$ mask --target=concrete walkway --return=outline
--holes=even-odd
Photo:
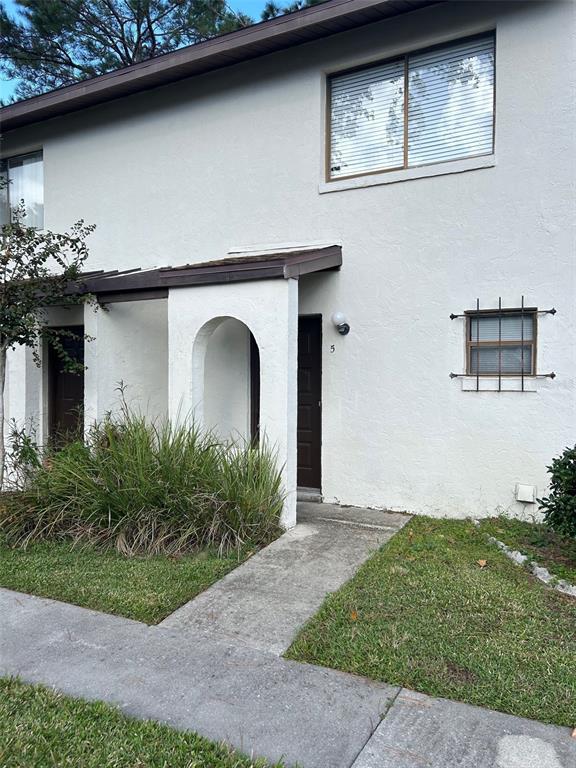
[[[353,510],[325,504],[299,503],[298,508],[298,525],[197,597],[166,618],[159,626],[181,632],[189,637],[203,636],[280,655],[287,649],[300,628],[318,609],[329,592],[335,591],[353,576],[360,565],[407,522],[409,516],[370,510]]]
[[[327,590],[338,588],[368,555],[405,522],[405,517],[368,511],[346,510],[323,505],[301,511],[305,522],[156,627],[66,604],[0,589],[0,675],[18,675],[24,680],[53,686],[66,693],[117,704],[126,714],[163,721],[177,728],[193,730],[215,740],[225,740],[245,752],[308,768],[575,768],[576,740],[570,739],[569,730],[429,697],[351,675],[283,659],[278,655],[289,643],[299,624],[314,612]],[[245,601],[239,611],[235,600]]]

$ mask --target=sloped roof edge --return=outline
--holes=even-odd
[[[342,264],[342,248],[338,245],[240,257],[229,257],[213,261],[170,267],[163,267],[117,271],[84,273],[68,291],[73,294],[89,293],[95,295],[101,303],[166,297],[169,288],[185,287],[257,280],[297,278],[315,272],[339,270]]]
[[[437,4],[443,0],[329,0],[323,3],[244,28],[179,50],[25,100],[0,108],[0,127],[4,132],[62,115],[200,74],[229,66],[357,27],[419,9],[426,6]]]

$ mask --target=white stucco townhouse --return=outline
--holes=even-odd
[[[152,415],[191,413],[224,436],[266,434],[278,447],[287,493],[284,523],[295,523],[297,487],[311,489],[329,501],[451,516],[532,513],[547,484],[546,464],[576,437],[575,100],[575,4],[564,0],[521,2],[430,2],[426,0],[332,0],[320,5],[1,109],[3,165],[12,198],[25,197],[31,222],[58,231],[80,218],[96,224],[86,285],[109,311],[76,308],[51,312],[51,324],[82,327],[95,339],[84,347],[85,376],[70,380],[47,353],[38,369],[29,350],[18,349],[10,354],[7,386],[8,418],[37,423],[42,439],[66,422],[74,405],[83,404],[87,424],[116,406],[118,381],[125,382],[127,400]]]

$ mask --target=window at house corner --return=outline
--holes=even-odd
[[[407,168],[493,153],[495,40],[493,33],[425,51],[408,54],[396,60],[334,76],[330,80],[330,179]]]
[[[523,314],[521,311],[508,311],[501,313],[469,314],[467,325],[467,374],[474,375],[534,375],[536,371],[536,352],[535,348],[536,330],[536,312],[525,310]]]
[[[0,223],[7,223],[14,218],[14,211],[23,199],[26,210],[25,225],[35,227],[39,229],[43,228],[44,210],[43,179],[43,157],[41,151],[25,155],[14,157],[1,161],[0,168],[0,177],[7,182],[0,191]]]

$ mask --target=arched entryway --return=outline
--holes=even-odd
[[[254,441],[258,440],[260,417],[260,358],[258,345],[251,331],[245,323],[231,316],[214,317],[203,325],[195,339],[193,353],[195,399],[195,412],[197,419],[201,419],[204,426],[212,430],[221,439],[244,439]]]
[[[298,280],[284,279],[249,280],[213,285],[170,289],[168,297],[169,341],[169,398],[171,419],[178,421],[193,415],[197,423],[214,425],[218,401],[212,388],[215,379],[220,396],[227,397],[225,387],[233,387],[234,397],[239,387],[244,394],[243,423],[246,437],[251,437],[252,428],[247,425],[258,421],[252,417],[249,402],[260,401],[260,440],[264,437],[276,453],[285,495],[281,524],[288,529],[296,523],[296,489]],[[222,365],[223,337],[216,331],[231,319],[228,330],[240,331],[236,323],[244,327],[243,382],[240,388],[238,373]],[[260,360],[259,397],[255,396],[257,377],[247,375],[250,365],[250,331],[253,335]],[[214,376],[214,368],[220,370],[225,383]],[[212,353],[211,345],[214,341],[217,345]]]

